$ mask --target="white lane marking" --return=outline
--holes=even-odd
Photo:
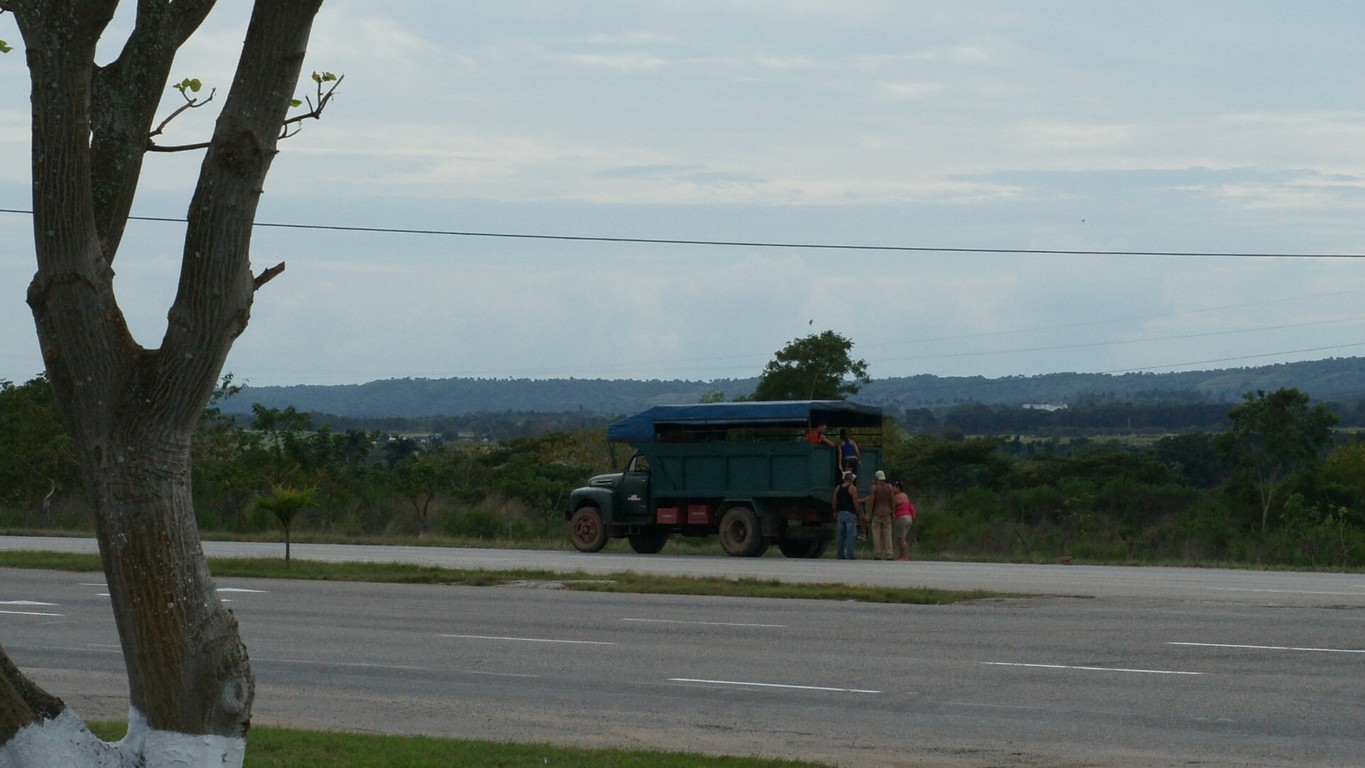
[[[218,592],[227,592],[261,594],[268,594],[266,590],[262,590],[243,588],[221,587],[215,589]],[[106,583],[82,583],[78,586],[87,587],[107,588]],[[100,593],[100,596],[108,596],[108,593]]]
[[[107,583],[103,582],[98,583],[82,583],[78,586],[107,590],[108,588]],[[106,591],[102,592],[96,592],[94,596],[101,597],[110,597],[109,592]]]
[[[669,678],[668,682],[735,686],[817,691],[868,694],[878,694],[882,691],[876,690],[802,685],[768,683],[748,681],[735,681],[704,679],[680,678]]]
[[[1128,673],[1197,676],[1205,674],[1200,672],[1148,669],[1107,667],[1072,665],[1006,662],[980,662],[985,665],[1046,669],[1111,672]]]
[[[431,668],[418,666],[371,663],[333,661],[317,660],[279,659],[264,658],[252,660],[264,663],[275,663],[314,666],[405,671],[424,672],[431,672]],[[493,672],[481,670],[454,670],[454,673],[478,676],[506,677],[521,678],[538,678],[542,676],[536,674]]]
[[[350,668],[371,669],[380,669],[429,672],[429,668],[417,666],[384,664],[301,659],[253,658],[253,661],[265,663],[273,663]]]
[[[1346,596],[1359,597],[1365,594],[1360,591],[1335,591],[1301,590],[1254,588],[1208,587],[1209,591],[1222,592],[1238,592],[1257,593],[1303,595],[1336,596]]]
[[[493,672],[478,670],[466,670],[459,671],[463,674],[481,676],[505,677],[520,678],[538,678],[542,676],[537,674],[517,673]]]
[[[505,636],[492,636],[457,634],[438,634],[439,637],[458,639],[467,639],[524,642],[559,644],[604,645],[615,645],[615,642],[600,641],[555,639]]]
[[[122,653],[122,649],[115,647],[112,648],[95,644],[91,644],[83,646],[64,646],[60,645],[52,646],[44,646],[44,650],[52,652],[57,651],[79,653],[91,652],[96,653]]]
[[[787,628],[786,624],[771,624],[743,623],[679,620],[636,618],[627,617],[620,620],[624,622],[695,625],[741,627],[754,628]]]
[[[0,606],[49,607],[59,607],[60,604],[56,603],[26,600],[13,600],[9,601],[0,601]],[[0,614],[9,615],[18,615],[52,617],[62,617],[63,613],[28,610],[12,610],[0,609]]]
[[[1263,650],[1304,652],[1365,654],[1365,649],[1351,649],[1279,646],[1243,644],[1208,643],[1200,642],[1168,642],[1169,645],[1192,647],[1223,648],[1234,649]]]
[[[221,587],[215,589],[218,592],[230,592],[260,594],[268,594],[266,590],[262,590],[243,588]],[[98,583],[80,583],[79,586],[86,587],[107,588],[107,584],[103,582]],[[108,593],[100,593],[100,596],[108,596]]]
[[[1008,710],[1031,711],[1045,711],[1045,708],[1037,706],[1017,705],[1010,705],[974,702],[946,702],[952,706],[979,708]]]

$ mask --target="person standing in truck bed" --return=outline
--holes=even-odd
[[[813,446],[824,445],[832,448],[836,447],[834,442],[828,436],[828,427],[824,424],[819,424],[818,426],[806,432],[803,438]]]
[[[840,438],[838,448],[839,468],[841,472],[858,472],[861,454],[857,444],[850,435],[848,429],[844,428],[839,431]]]

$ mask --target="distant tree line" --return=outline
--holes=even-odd
[[[548,412],[504,410],[472,412],[459,415],[412,417],[360,417],[311,412],[312,421],[338,431],[356,430],[405,435],[424,434],[438,435],[446,442],[486,441],[536,437],[555,432],[600,429],[623,414],[609,414],[585,411]],[[252,414],[231,414],[239,426],[250,426]]]
[[[956,406],[937,419],[931,411],[920,409],[911,420],[919,429],[944,429],[967,435],[1081,436],[1088,435],[1223,431],[1228,427],[1229,403],[1170,401],[1145,402],[1110,401],[1088,398],[1061,408],[1030,407],[975,404]]]
[[[884,448],[886,469],[914,490],[924,513],[915,534],[926,553],[1030,559],[1076,558],[1105,561],[1227,562],[1305,566],[1359,567],[1365,564],[1365,446],[1352,431],[1338,429],[1339,414],[1294,389],[1247,393],[1242,403],[1223,412],[1227,428],[1220,432],[1196,431],[1158,436],[1026,438],[1022,435],[947,437],[929,431],[891,437]]]
[[[884,465],[893,478],[905,480],[921,513],[915,531],[918,556],[1038,560],[1157,561],[1347,567],[1365,566],[1365,443],[1359,442],[1352,424],[1365,409],[1313,403],[1298,389],[1252,392],[1235,405],[1092,402],[1057,411],[979,406],[956,407],[941,418],[923,409],[892,413],[883,439]],[[568,493],[594,474],[617,470],[625,455],[610,456],[603,415],[506,413],[389,424],[389,428],[254,404],[249,418],[222,413],[222,401],[238,392],[229,380],[206,412],[194,441],[194,497],[201,527],[210,535],[289,537],[448,537],[453,540],[562,542],[566,533],[562,516]],[[19,385],[0,381],[0,527],[6,530],[90,528],[70,443],[43,379]]]
[[[867,369],[853,367],[863,362],[851,355],[851,340],[825,331],[795,340],[783,349],[796,359],[775,358],[760,377],[704,381],[593,379],[393,379],[344,385],[249,386],[242,397],[224,408],[249,415],[251,403],[352,417],[380,414],[401,417],[527,411],[548,413],[573,412],[626,415],[660,403],[691,403],[713,394],[727,401],[752,395],[764,378],[804,400],[829,395],[847,383],[860,384],[859,401],[898,410],[929,408],[941,418],[948,409],[976,404],[1018,406],[1025,403],[1067,402],[1073,405],[1086,399],[1109,401],[1215,403],[1232,407],[1246,391],[1298,388],[1319,401],[1349,403],[1365,398],[1365,358],[1338,358],[1235,369],[1157,373],[1063,373],[1001,377],[921,375],[865,379]],[[823,364],[848,362],[844,378],[831,383]],[[797,367],[804,368],[798,376],[786,375]]]

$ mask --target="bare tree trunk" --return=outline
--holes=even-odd
[[[256,207],[297,80],[310,28],[321,0],[267,0],[255,6],[234,81],[205,157],[190,209],[179,288],[160,349],[143,349],[130,336],[113,292],[111,265],[131,206],[152,121],[175,53],[211,8],[214,0],[140,0],[134,32],[118,59],[102,69],[94,65],[94,50],[117,0],[3,0],[20,25],[32,78],[34,225],[38,270],[28,294],[49,379],[79,450],[84,484],[94,507],[99,545],[129,679],[130,731],[118,745],[101,744],[61,702],[28,681],[0,651],[0,766],[10,766],[241,765],[255,684],[235,618],[217,598],[200,542],[192,501],[190,439],[233,342],[246,326],[254,292],[283,266],[252,276],[249,243]]]
[[[188,435],[138,434],[115,440],[102,452],[110,458],[88,483],[94,483],[100,548],[129,676],[131,708],[143,714],[152,728],[190,734],[244,735],[248,726],[254,683],[245,648],[240,642],[236,620],[217,598],[198,535],[190,490]]]
[[[56,717],[65,706],[61,700],[45,692],[29,681],[0,648],[0,734],[12,734],[29,721],[28,715],[35,714],[49,718]]]

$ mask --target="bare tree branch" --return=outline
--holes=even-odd
[[[265,284],[277,276],[285,270],[286,266],[285,261],[280,263],[263,271],[253,279],[253,290],[258,290]]]

